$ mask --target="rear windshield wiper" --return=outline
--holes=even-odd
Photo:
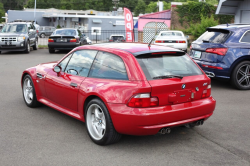
[[[158,79],[171,78],[178,78],[182,79],[184,77],[177,75],[165,75],[161,76],[153,77],[153,79]]]

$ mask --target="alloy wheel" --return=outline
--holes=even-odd
[[[33,92],[33,87],[31,83],[31,80],[28,78],[26,78],[23,83],[23,92],[25,100],[28,104],[32,103],[34,95]]]
[[[90,134],[93,139],[97,140],[101,140],[103,137],[106,131],[106,122],[105,115],[102,109],[99,105],[95,104],[91,104],[93,105],[90,105],[87,111],[87,127]]]
[[[238,69],[236,77],[237,79],[238,84],[239,84],[244,87],[249,87],[250,85],[250,66],[249,64],[245,64],[243,65]]]

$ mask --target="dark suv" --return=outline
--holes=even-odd
[[[3,28],[0,34],[0,54],[2,50],[3,51],[24,51],[29,54],[30,50],[31,45],[35,51],[38,47],[38,37],[35,26],[30,22],[14,22],[12,23],[7,23]]]
[[[220,25],[213,27],[207,28],[207,31],[196,40],[192,43],[191,47],[190,55],[195,61],[205,72],[209,77],[219,78],[226,79],[230,79],[231,83],[238,89],[247,90],[245,89],[250,89],[250,25],[236,24],[232,24],[228,25]]]

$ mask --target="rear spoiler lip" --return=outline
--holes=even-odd
[[[229,32],[227,33],[232,32],[228,29],[220,28],[214,28],[210,27],[205,29],[208,31],[215,31],[224,32],[222,31],[227,32]]]
[[[168,51],[164,50],[146,50],[148,51],[143,51],[132,53],[135,57],[147,54],[156,53],[160,53],[161,51],[164,55],[165,52],[176,52],[176,55],[183,55],[187,54],[183,51],[177,50],[166,50]]]

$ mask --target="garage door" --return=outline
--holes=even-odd
[[[242,10],[241,13],[241,23],[250,23],[250,18],[249,20],[250,16],[250,10]]]

